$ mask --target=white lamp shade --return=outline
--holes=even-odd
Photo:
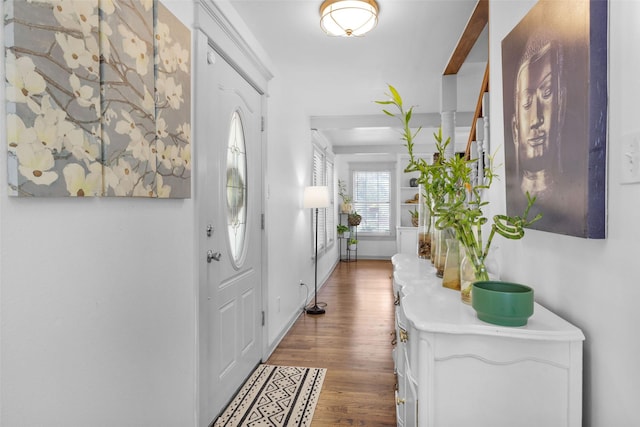
[[[309,186],[304,189],[303,204],[303,208],[324,208],[329,207],[330,203],[328,187],[326,186]]]
[[[321,17],[320,26],[328,35],[335,36],[361,36],[374,28],[377,24],[378,5],[374,0],[325,0],[320,9]]]

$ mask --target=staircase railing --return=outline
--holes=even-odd
[[[478,1],[470,17],[442,75],[452,75],[457,74],[464,63],[469,53],[475,44],[485,27],[489,21],[489,0],[478,0]],[[465,152],[465,156],[468,160],[471,155],[471,147],[477,136],[476,125],[478,118],[483,117],[484,112],[482,110],[483,100],[484,94],[489,91],[489,63],[487,60],[487,65],[485,71],[473,118],[472,119],[471,128]]]

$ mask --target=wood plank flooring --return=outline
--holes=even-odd
[[[390,261],[360,260],[350,263],[340,262],[318,295],[318,301],[326,303],[326,313],[322,315],[302,315],[266,362],[272,364],[327,368],[327,373],[311,427],[340,426],[395,426],[395,379],[393,371],[391,336],[393,329],[393,299],[391,281],[392,266]]]

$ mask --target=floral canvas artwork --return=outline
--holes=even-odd
[[[46,0],[8,0],[5,4],[7,123],[9,193],[18,196],[105,196],[190,198],[191,164],[190,129],[190,31],[162,5],[152,0],[88,0],[78,1]]]
[[[102,190],[101,144],[98,27],[97,0],[77,3],[73,10],[67,8],[72,2],[61,2],[56,8],[52,2],[44,3],[13,1],[5,3],[7,129],[9,186],[11,194],[25,196],[100,195]]]
[[[191,190],[191,136],[190,111],[191,101],[190,58],[191,34],[189,28],[185,26],[162,4],[158,2],[155,44],[157,69],[156,76],[156,123],[157,141],[155,149],[157,166],[158,197],[189,198]]]

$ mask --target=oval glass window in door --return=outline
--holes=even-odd
[[[226,193],[227,215],[228,234],[231,254],[231,258],[236,266],[240,266],[244,250],[246,230],[247,208],[247,166],[246,147],[242,122],[240,115],[236,110],[233,115],[231,120],[228,143],[226,170]]]

